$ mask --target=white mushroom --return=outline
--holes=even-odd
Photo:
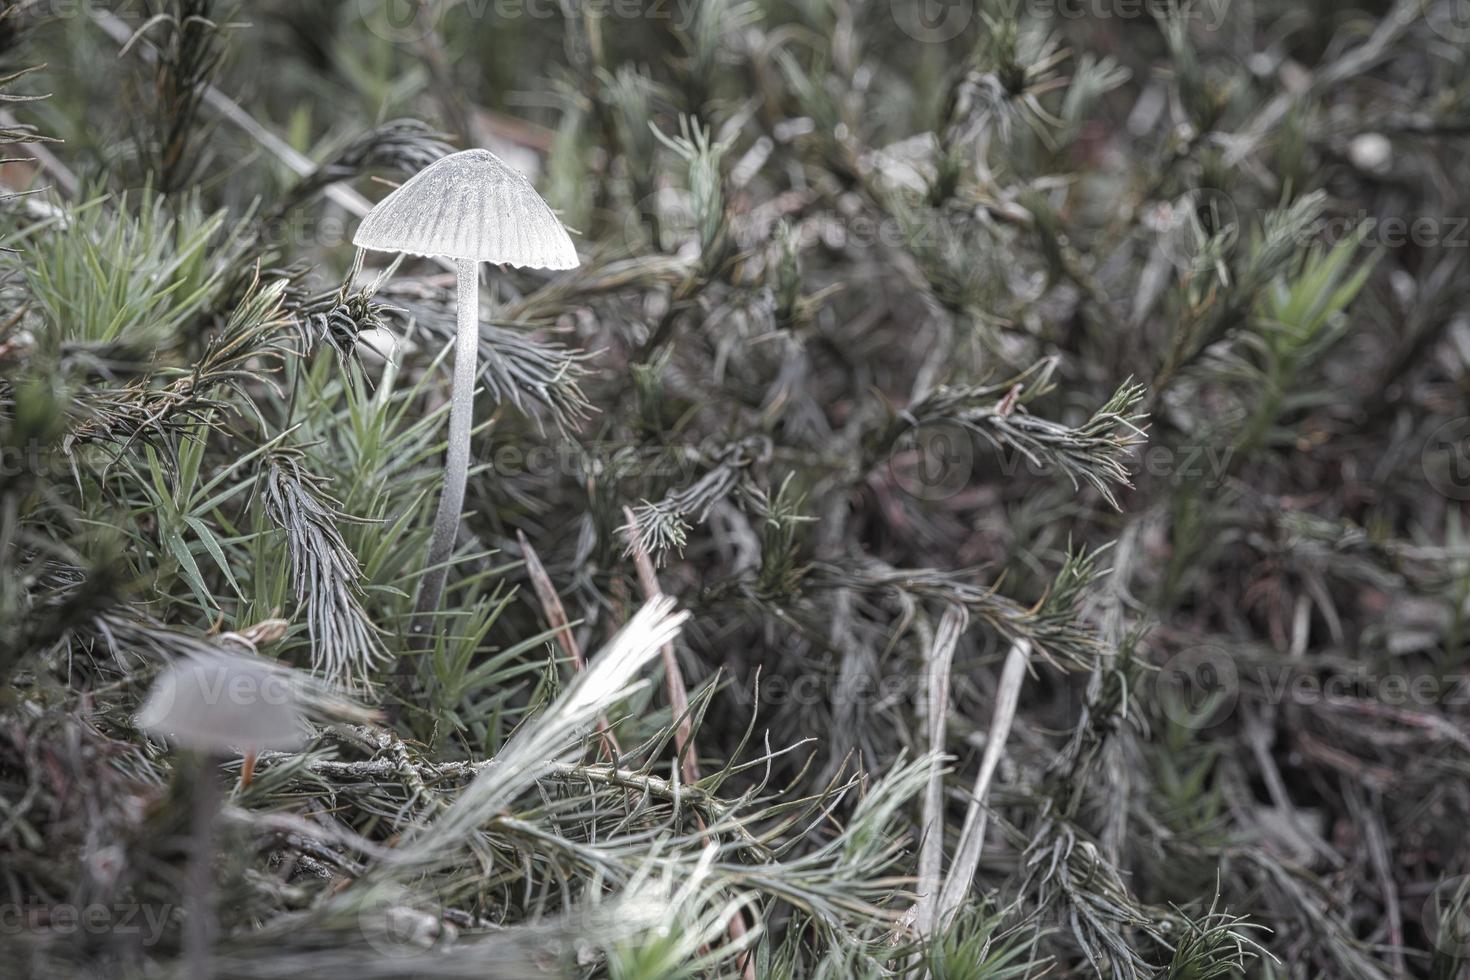
[[[257,750],[297,748],[305,734],[303,699],[290,670],[253,656],[221,652],[173,663],[159,674],[135,720],[142,729],[167,739],[185,751],[179,771],[192,790],[193,842],[185,883],[189,912],[184,925],[183,951],[186,975],[193,980],[208,980],[212,975],[211,950],[215,921],[211,859],[215,850],[214,818],[218,807],[218,790],[211,760],[236,749],[246,752],[245,781]]]
[[[461,517],[468,467],[474,384],[478,368],[478,266],[481,261],[527,268],[568,269],[580,264],[576,251],[561,223],[524,175],[485,150],[473,149],[442,157],[395,190],[362,219],[353,243],[364,249],[454,259],[457,268],[458,312],[452,396],[444,485],[438,506],[426,572],[416,605],[415,637],[427,632],[427,614],[437,609]]]
[[[291,749],[300,745],[306,733],[301,700],[289,673],[257,658],[221,653],[211,656],[176,662],[160,673],[136,719],[138,726],[179,746],[209,755],[225,755],[236,749],[250,754],[265,749]]]

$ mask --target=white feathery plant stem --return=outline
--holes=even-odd
[[[424,648],[433,634],[434,617],[442,597],[460,524],[468,474],[475,385],[479,366],[478,261],[460,258],[457,262],[457,323],[453,370],[453,379],[444,482],[436,514],[425,574],[420,587],[412,630],[414,644]]]
[[[595,657],[589,658],[587,669],[575,675],[559,697],[535,716],[525,721],[437,819],[412,831],[393,852],[392,863],[398,867],[428,868],[451,861],[482,827],[550,770],[555,761],[578,754],[585,732],[611,704],[631,693],[637,673],[658,655],[659,648],[676,638],[689,614],[676,611],[673,599],[662,596],[645,604]]]

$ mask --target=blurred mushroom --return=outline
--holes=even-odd
[[[255,657],[224,652],[172,664],[159,675],[135,720],[141,729],[172,743],[183,752],[177,772],[191,784],[193,845],[186,888],[191,910],[185,922],[184,956],[190,980],[207,980],[211,975],[210,950],[214,919],[211,897],[211,866],[214,849],[214,821],[218,806],[218,788],[213,770],[220,758],[234,751],[246,752],[251,759],[261,749],[290,749],[300,746],[307,732],[301,695],[292,680],[292,672]]]
[[[1391,141],[1384,135],[1377,133],[1363,133],[1353,138],[1349,145],[1348,154],[1351,163],[1362,172],[1377,176],[1381,176],[1390,170],[1393,157],[1393,147]]]
[[[444,484],[438,506],[425,577],[420,588],[412,630],[416,638],[427,634],[428,616],[438,608],[460,522],[467,475],[475,377],[478,372],[478,267],[481,261],[527,268],[568,269],[580,264],[575,248],[559,220],[526,177],[485,149],[472,149],[450,155],[434,162],[390,194],[362,219],[353,243],[364,249],[453,259],[457,267],[458,311],[452,395]]]

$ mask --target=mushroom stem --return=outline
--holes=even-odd
[[[448,565],[460,524],[468,472],[475,383],[478,372],[479,334],[478,303],[479,299],[478,262],[472,259],[457,259],[457,323],[450,416],[443,488],[439,501],[428,558],[428,567],[421,584],[412,629],[414,643],[417,648],[426,647],[432,634],[432,616],[438,609],[449,571]]]
[[[207,753],[190,753],[184,764],[191,772],[193,802],[190,852],[188,856],[184,891],[189,905],[183,931],[183,958],[190,980],[210,980],[213,974],[211,949],[216,928],[213,894],[213,863],[215,848],[215,819],[219,804],[219,795],[213,761]]]

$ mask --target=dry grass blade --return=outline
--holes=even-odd
[[[915,909],[915,927],[921,935],[932,935],[937,924],[945,840],[944,768],[939,761],[945,751],[952,662],[956,646],[969,625],[969,616],[962,607],[949,606],[945,610],[932,642],[926,651],[924,713],[927,725],[928,751],[937,759],[925,788],[921,826],[921,841],[918,871],[918,902]]]
[[[1011,645],[999,680],[992,718],[980,767],[971,795],[971,800],[956,848],[955,856],[940,894],[935,916],[938,922],[949,922],[970,893],[983,846],[988,813],[986,802],[992,780],[1005,750],[1029,664],[1030,644],[1020,639]]]
[[[586,664],[583,654],[574,634],[559,595],[537,554],[523,533],[518,531],[517,536],[526,565],[527,573],[549,626],[555,631],[555,637],[577,672],[585,670]],[[623,753],[604,716],[598,716],[598,731],[610,761],[615,760]]]
[[[665,679],[671,712],[676,721],[676,750],[685,782],[693,784],[699,780],[698,754],[693,742],[692,721],[688,713],[688,699],[687,690],[673,645],[665,644],[660,650],[665,672]],[[651,601],[663,595],[652,560],[641,544],[641,539],[636,530],[637,520],[630,508],[624,508],[625,531],[645,601]]]

